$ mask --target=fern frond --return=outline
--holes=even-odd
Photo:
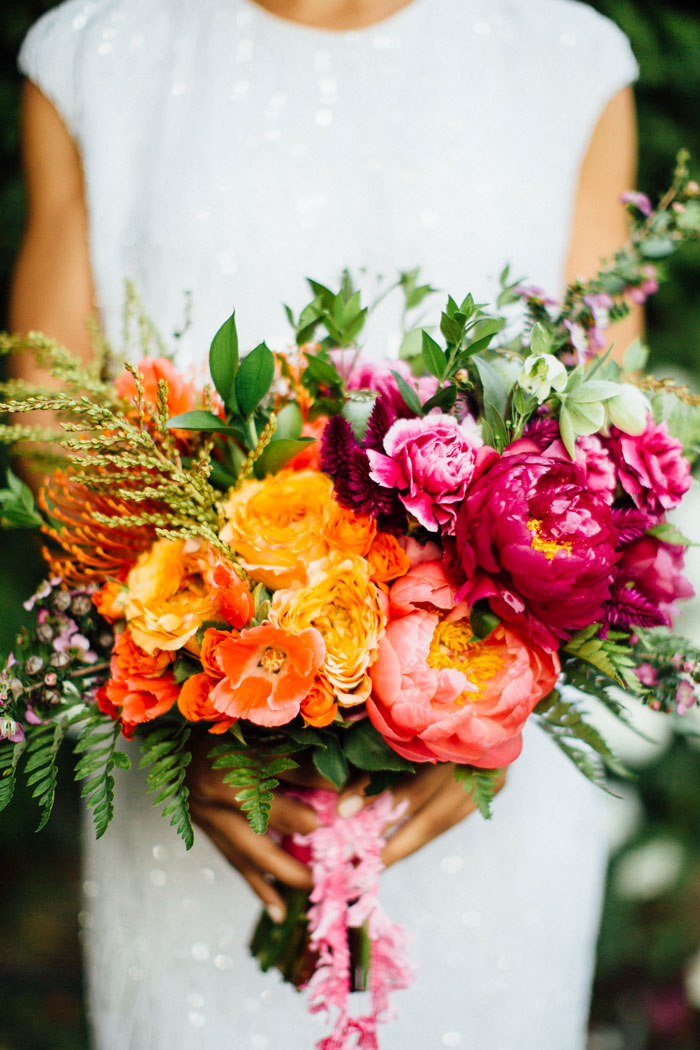
[[[467,794],[471,794],[476,807],[484,819],[490,819],[492,815],[491,804],[493,798],[500,786],[503,774],[502,769],[483,769],[475,767],[457,765],[454,770],[454,779],[463,784]]]
[[[59,718],[28,729],[26,739],[26,760],[24,766],[24,773],[28,787],[32,788],[32,796],[37,802],[42,812],[39,824],[36,830],[40,831],[46,824],[50,816],[53,805],[58,774],[56,762],[58,752],[72,721],[67,715]]]
[[[83,728],[74,748],[75,753],[82,756],[75,767],[75,779],[83,782],[81,794],[92,813],[97,839],[104,834],[113,817],[114,809],[114,778],[111,773],[115,767],[127,769],[131,766],[128,756],[117,749],[121,726],[98,711],[93,711]]]
[[[236,799],[247,816],[251,828],[258,834],[264,834],[267,829],[271,805],[274,797],[274,791],[279,785],[278,775],[287,770],[296,768],[298,764],[287,755],[274,753],[275,749],[271,748],[271,753],[264,754],[231,737],[217,746],[209,754],[214,769],[228,769],[223,778],[224,783],[237,790]]]
[[[188,849],[192,847],[194,839],[188,804],[189,791],[184,782],[187,768],[192,755],[186,748],[190,735],[190,730],[184,722],[179,728],[172,725],[148,731],[143,737],[141,743],[142,757],[139,764],[140,769],[150,768],[147,775],[147,787],[149,792],[156,793],[152,804],[163,806],[163,817],[169,817],[171,826],[175,827]]]
[[[628,778],[632,775],[611,750],[598,730],[585,720],[581,711],[574,701],[564,700],[556,689],[540,703],[535,710],[540,725],[566,755],[588,779],[605,789],[603,766],[619,776]],[[579,741],[587,746],[584,749],[573,747],[571,741]],[[591,753],[598,754],[600,762],[593,760]]]
[[[599,624],[594,624],[574,634],[564,648],[565,653],[589,664],[599,673],[605,675],[615,683],[635,693],[642,692],[641,684],[634,673],[636,662],[628,644],[620,644],[619,638],[627,639],[628,635],[610,631],[605,639],[598,637]]]
[[[15,743],[6,740],[0,744],[0,811],[6,808],[13,798],[18,767],[26,748],[26,739]]]

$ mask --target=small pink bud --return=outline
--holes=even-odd
[[[680,214],[684,213],[686,209],[684,203],[676,201],[672,205],[672,209],[675,213]]]
[[[694,180],[690,180],[686,185],[686,195],[693,197],[697,196],[700,192],[700,185]]]

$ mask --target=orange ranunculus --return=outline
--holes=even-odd
[[[320,447],[321,439],[328,417],[322,416],[311,422],[304,422],[300,436],[316,438],[314,442],[310,443],[287,463],[286,468],[293,471],[311,470],[320,471]]]
[[[309,692],[301,705],[301,714],[305,724],[319,728],[325,727],[333,721],[338,710],[338,704],[333,691],[325,677],[319,674],[314,682]]]
[[[150,410],[155,409],[157,402],[159,381],[164,380],[168,386],[167,403],[170,417],[193,410],[197,404],[197,397],[193,383],[187,383],[170,361],[162,357],[145,357],[135,366],[142,377],[145,404]],[[130,402],[135,402],[137,397],[136,383],[131,373],[125,370],[117,379],[115,385],[118,396]]]
[[[200,673],[190,676],[183,684],[177,702],[180,711],[184,718],[191,722],[203,721],[212,722],[208,732],[215,734],[225,733],[235,723],[236,719],[222,715],[213,705],[210,698],[211,691],[218,683],[218,679],[209,677],[206,673]]]
[[[306,568],[308,563],[325,555],[329,549],[322,535],[324,509],[332,497],[332,482],[326,475],[315,471],[294,472],[285,470],[259,481],[249,480],[231,493],[224,507],[226,523],[221,532],[221,538],[235,550],[252,579],[272,589],[287,587],[306,581]]]
[[[134,638],[140,646],[150,652],[157,648],[172,651],[182,648],[196,633],[202,621],[216,618],[221,615],[220,600],[211,585],[211,570],[214,559],[210,546],[203,540],[172,540],[162,539],[141,555],[126,579],[127,594],[124,604],[124,614]]]
[[[238,631],[231,632],[213,628],[207,628],[203,634],[201,647],[198,655],[204,670],[207,675],[218,680],[223,677],[224,672],[217,654],[220,642],[231,637],[238,637]]]
[[[225,674],[209,695],[216,710],[233,718],[244,718],[258,725],[277,726],[289,723],[299,712],[301,704],[311,688],[325,655],[324,641],[319,632],[311,628],[292,633],[268,623],[249,629],[243,630],[238,637],[230,636],[221,640],[217,648],[217,658]]]
[[[123,734],[129,738],[138,725],[154,719],[168,711],[176,701],[180,689],[172,672],[166,669],[171,659],[170,655],[156,650],[152,653],[144,652],[134,641],[129,631],[125,630],[117,637],[110,662],[110,679],[97,691],[96,698],[99,709],[117,721],[121,721]]]
[[[307,584],[276,592],[273,596],[270,614],[271,621],[288,630],[297,631],[312,627],[320,632],[326,644],[326,657],[322,669],[341,706],[353,706],[366,700],[371,688],[368,669],[375,657],[378,643],[385,629],[385,617],[379,592],[370,580],[368,563],[360,556],[345,556],[338,550],[309,566]]]
[[[366,557],[370,567],[370,576],[373,581],[381,586],[406,574],[410,567],[410,559],[399,543],[396,537],[389,533],[378,532]]]
[[[351,510],[341,507],[335,500],[331,500],[326,506],[322,534],[330,548],[340,550],[347,554],[366,556],[377,534],[376,520],[368,516],[357,514]]]
[[[92,600],[98,612],[102,617],[110,622],[114,622],[124,617],[124,601],[126,597],[126,585],[122,582],[110,579],[97,591],[93,593]]]
[[[255,613],[255,606],[248,585],[240,577],[231,563],[220,559],[214,565],[210,574],[212,586],[220,604],[220,615],[235,628],[244,627],[251,620]]]

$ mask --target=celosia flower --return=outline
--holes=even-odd
[[[284,470],[258,481],[250,480],[231,492],[223,508],[226,523],[221,532],[221,538],[235,550],[252,579],[272,589],[290,587],[293,583],[306,581],[306,564],[327,554],[328,546],[322,535],[325,508],[332,498],[332,481],[323,474],[315,471],[296,472]]]
[[[482,641],[474,640],[469,619],[420,610],[389,622],[371,672],[374,693],[367,703],[368,714],[375,727],[393,749],[405,757],[418,762],[454,761],[484,768],[498,768],[513,762],[520,752],[522,727],[538,702],[552,690],[560,670],[556,653],[547,653],[501,624]]]
[[[670,435],[666,423],[656,424],[650,416],[645,430],[639,435],[626,434],[613,429],[606,443],[616,464],[621,485],[637,506],[658,517],[678,504],[690,485],[690,464],[684,456],[681,442]]]
[[[243,718],[261,726],[278,726],[288,723],[299,713],[301,704],[311,689],[325,656],[325,646],[321,634],[312,627],[292,632],[267,623],[220,640],[217,649],[217,660],[225,675],[211,690],[210,700],[216,710],[232,718]]]
[[[371,581],[369,566],[366,560],[357,556],[345,556],[339,551],[331,551],[329,556],[308,566],[308,584],[285,590],[279,590],[273,595],[269,620],[288,631],[298,631],[313,627],[320,632],[325,643],[326,655],[322,669],[341,706],[352,706],[364,702],[370,690],[368,669],[376,654],[377,645],[385,626],[385,617],[379,591]]]
[[[383,443],[384,453],[369,450],[370,476],[377,483],[389,489],[396,489],[401,502],[423,527],[435,533],[440,527],[448,534],[453,532],[457,513],[473,475],[477,449],[483,444],[471,418],[460,423],[452,416],[431,414],[422,418],[396,421],[385,436]]]
[[[199,673],[189,677],[183,684],[177,700],[178,707],[183,717],[192,722],[205,721],[211,723],[208,730],[211,734],[220,734],[225,732],[238,720],[221,714],[213,705],[210,695],[212,690],[218,683],[219,679],[211,677],[205,673]]]
[[[110,678],[96,693],[96,701],[99,709],[121,723],[124,736],[130,737],[138,725],[156,718],[170,710],[177,699],[180,688],[172,671],[168,669],[171,658],[170,654],[155,650],[151,653],[146,652],[136,643],[128,629],[117,636],[110,662]]]
[[[572,461],[558,442],[541,453],[533,443],[523,439],[508,447],[500,458],[494,450],[483,450],[478,479],[473,482],[459,512],[456,535],[458,551],[467,580],[457,596],[472,603],[480,598],[488,598],[495,613],[509,623],[521,624],[537,643],[553,650],[568,633],[597,621],[610,594],[617,536],[607,502],[588,488],[582,467]]]

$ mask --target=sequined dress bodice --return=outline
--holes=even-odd
[[[569,0],[415,0],[381,24],[351,32],[333,32],[287,23],[247,0],[70,0],[42,17],[25,41],[19,65],[55,105],[79,147],[85,174],[91,256],[99,304],[109,338],[120,345],[125,280],[130,280],[165,339],[182,330],[187,293],[191,294],[191,325],[175,340],[182,365],[202,365],[214,331],[235,305],[242,346],[289,341],[282,302],[296,310],[305,302],[307,275],[333,285],[346,266],[372,296],[401,271],[420,265],[424,278],[445,292],[492,300],[502,267],[555,293],[560,289],[578,169],[597,119],[611,97],[634,78],[636,68],[624,36],[589,7]],[[396,996],[399,1018],[382,1033],[382,1049],[582,1050],[604,856],[598,800],[591,789],[536,730],[530,731],[489,824],[474,816],[382,876],[385,904],[392,916],[413,928],[420,975],[412,991]],[[247,888],[201,834],[188,855],[151,806],[137,773],[119,778],[116,822],[98,844],[86,833],[84,935],[96,1050],[309,1050],[324,1030],[320,1018],[308,1019],[302,997],[256,969],[244,946],[258,907]],[[370,320],[367,347],[377,357],[396,349],[401,303],[389,296]],[[438,295],[427,303],[427,322],[443,303]]]

